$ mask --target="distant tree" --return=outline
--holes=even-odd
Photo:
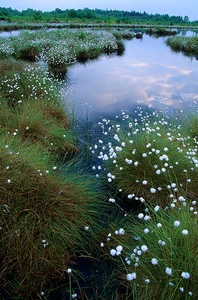
[[[187,23],[189,22],[189,17],[188,16],[184,16],[184,22]]]
[[[129,11],[119,10],[113,10],[89,9],[89,8],[74,10],[76,9],[72,9],[62,10],[57,7],[54,11],[48,12],[43,12],[35,10],[29,8],[21,12],[15,9],[9,8],[0,7],[0,20],[23,21],[31,21],[33,20],[37,22],[43,20],[48,21],[46,20],[54,21],[52,20],[61,21],[67,21],[73,19],[85,20],[93,20],[94,22],[121,23],[133,23],[131,22],[150,24],[170,24],[174,25],[188,23],[197,24],[198,21],[190,22],[188,16],[183,17],[179,16],[170,16],[167,14],[162,15],[160,14],[149,14],[145,12],[138,12],[133,10]]]
[[[64,13],[64,11],[60,10],[62,9],[57,8],[56,7],[55,12],[59,14]]]
[[[42,11],[35,11],[33,15],[34,20],[37,22],[41,21],[42,19]]]
[[[68,17],[71,18],[77,18],[78,16],[78,12],[76,10],[72,9],[71,9],[69,10],[68,11]]]
[[[95,19],[96,17],[96,16],[93,10],[91,10],[87,8],[86,7],[83,11],[83,12],[82,16],[87,19]]]

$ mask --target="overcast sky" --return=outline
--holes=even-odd
[[[10,7],[14,9],[20,10],[24,10],[28,8],[45,11],[51,11],[57,8],[59,8],[63,10],[72,8],[77,9],[82,9],[86,7],[93,9],[97,8],[102,9],[108,9],[127,10],[129,11],[134,10],[140,12],[146,11],[148,13],[156,13],[173,15],[178,16],[183,16],[187,15],[191,20],[198,20],[198,0],[69,0],[6,0],[0,0],[0,7]]]

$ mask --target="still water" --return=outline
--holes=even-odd
[[[91,120],[97,120],[104,117],[112,117],[118,114],[123,110],[130,115],[136,106],[148,106],[165,111],[185,109],[186,111],[190,109],[196,110],[196,101],[198,104],[198,61],[185,56],[181,53],[174,53],[165,43],[165,38],[154,38],[144,34],[142,40],[138,39],[134,39],[130,41],[125,41],[125,51],[122,56],[112,55],[113,56],[102,55],[99,59],[82,64],[78,63],[69,68],[64,83],[64,94],[65,100],[69,108],[77,114],[79,118],[84,118],[85,116]]]

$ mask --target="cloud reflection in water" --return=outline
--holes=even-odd
[[[90,119],[96,115],[104,116],[111,114],[114,116],[124,110],[129,113],[133,107],[139,103],[143,105],[150,105],[159,107],[160,103],[163,108],[170,106],[174,108],[179,107],[181,100],[185,106],[198,100],[197,88],[198,76],[197,68],[198,62],[190,59],[179,53],[173,53],[165,44],[163,38],[155,39],[148,36],[144,35],[143,40],[138,40],[126,41],[126,51],[122,57],[116,56],[101,56],[98,60],[89,62],[84,65],[80,64],[73,65],[67,72],[66,82],[69,87],[66,93],[68,103],[82,114],[88,112]]]

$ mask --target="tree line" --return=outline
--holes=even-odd
[[[28,9],[20,11],[10,8],[0,7],[0,20],[3,21],[14,22],[12,21],[23,22],[67,22],[72,21],[79,22],[93,22],[98,23],[102,22],[109,23],[145,23],[149,24],[153,23],[170,25],[181,24],[188,25],[186,24],[198,23],[197,21],[190,22],[189,17],[187,16],[170,16],[167,14],[149,14],[146,12],[137,12],[133,10],[129,11],[119,10],[111,10],[91,9],[87,8],[81,9],[70,9],[62,10],[57,8],[53,11],[46,12],[42,12],[41,10]]]

